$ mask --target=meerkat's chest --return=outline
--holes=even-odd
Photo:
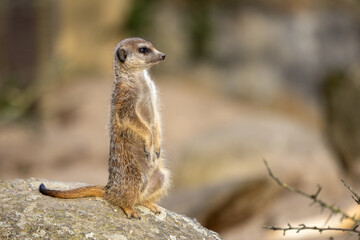
[[[144,77],[145,83],[148,89],[149,89],[149,93],[151,101],[151,102],[155,103],[157,99],[157,93],[156,88],[154,83],[151,79],[149,75],[147,70],[144,70]]]
[[[155,118],[157,118],[157,92],[156,87],[154,83],[151,79],[146,69],[143,73],[145,82],[144,80],[146,87],[146,91],[149,91],[145,94],[147,95],[146,100],[146,101],[148,105],[151,109]]]

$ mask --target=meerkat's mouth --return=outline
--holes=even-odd
[[[147,61],[146,64],[155,64],[159,63],[160,60],[150,60],[152,61]]]
[[[161,61],[163,60],[161,59],[153,59],[145,62],[148,64],[156,64],[160,62]]]

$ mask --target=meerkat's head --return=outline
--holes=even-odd
[[[115,49],[114,56],[115,60],[115,64],[121,67],[134,70],[141,70],[150,68],[152,65],[156,64],[161,61],[164,60],[166,55],[157,50],[150,42],[140,38],[127,38],[118,43]]]

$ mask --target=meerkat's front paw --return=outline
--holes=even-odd
[[[159,158],[161,154],[161,146],[159,142],[155,142],[154,147],[154,151],[156,155],[157,158]]]
[[[146,146],[145,144],[144,147],[144,152],[147,159],[150,159],[150,152]]]
[[[157,159],[158,158],[160,158],[161,150],[162,149],[158,149],[156,152]]]

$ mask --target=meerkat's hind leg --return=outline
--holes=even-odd
[[[151,210],[152,212],[156,214],[160,214],[161,212],[158,205],[152,202],[146,202],[144,203],[139,204],[143,206],[144,206]]]
[[[127,217],[127,218],[131,219],[132,218],[138,219],[140,220],[141,218],[138,212],[135,211],[133,207],[122,207],[122,208],[125,213]]]

